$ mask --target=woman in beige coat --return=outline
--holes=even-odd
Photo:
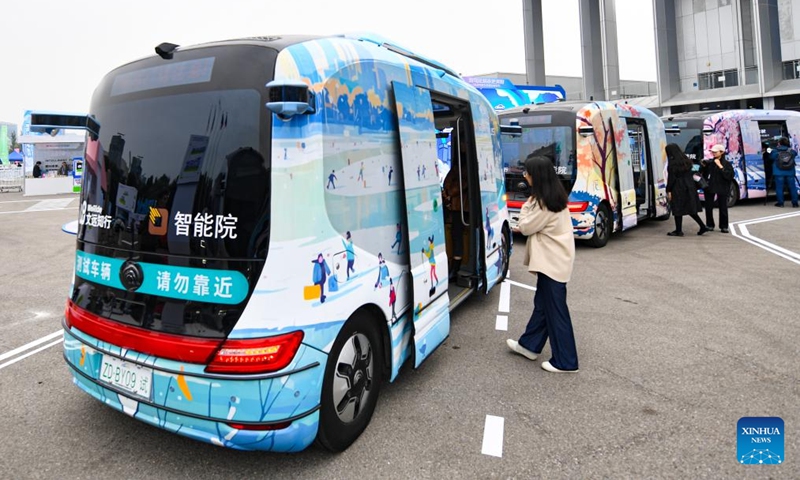
[[[531,188],[531,195],[521,209],[517,231],[528,237],[524,262],[530,272],[537,275],[537,288],[534,299],[534,308],[525,331],[518,340],[507,339],[507,346],[513,351],[531,360],[536,360],[549,337],[552,355],[551,359],[542,363],[542,369],[556,373],[578,372],[578,360],[573,330],[567,303],[567,292],[566,285],[571,276],[575,253],[572,222],[567,206],[568,196],[555,173],[552,160],[546,156],[532,155],[526,159],[524,177]]]

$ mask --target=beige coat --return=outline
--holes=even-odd
[[[567,208],[555,213],[550,211],[529,199],[522,207],[520,214],[518,227],[521,234],[528,236],[523,264],[528,267],[530,273],[542,273],[559,282],[566,283],[571,279],[575,254],[575,244],[571,216]]]

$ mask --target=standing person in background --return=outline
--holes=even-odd
[[[36,178],[41,178],[42,176],[41,161],[37,161],[34,166],[33,169],[33,177]]]
[[[567,283],[571,276],[575,254],[575,248],[572,221],[567,205],[568,195],[555,173],[553,160],[547,156],[529,155],[525,162],[524,178],[530,186],[531,195],[521,209],[518,226],[515,231],[527,236],[524,263],[530,272],[537,275],[537,289],[535,294],[533,311],[525,331],[518,340],[507,339],[507,345],[512,351],[535,361],[549,337],[552,355],[551,359],[542,363],[541,368],[552,373],[578,372],[578,360],[573,330],[567,302]]]
[[[700,228],[696,235],[702,235],[709,230],[697,214],[700,209],[700,201],[692,171],[692,162],[684,153],[679,145],[671,143],[666,146],[666,152],[668,159],[668,180],[666,189],[675,223],[675,230],[666,234],[670,236],[683,236],[682,225],[683,216],[688,215],[698,224]]]
[[[713,212],[715,201],[715,197],[718,204],[719,212],[719,222],[720,232],[724,233],[728,233],[728,208],[727,203],[730,191],[731,183],[734,177],[734,171],[732,165],[725,159],[725,147],[720,144],[716,144],[710,148],[714,159],[708,160],[703,160],[701,167],[701,173],[707,180],[709,184],[708,188],[704,189],[706,220],[706,225],[709,231],[713,231],[715,227]]]
[[[788,186],[791,198],[792,206],[798,209],[798,186],[796,174],[796,161],[797,153],[791,149],[791,144],[788,138],[781,136],[778,146],[770,154],[772,162],[772,177],[775,181],[776,199],[775,207],[784,207],[784,185]],[[781,157],[786,157],[783,161]]]

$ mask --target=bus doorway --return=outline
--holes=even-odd
[[[641,220],[655,215],[655,209],[652,174],[652,164],[645,119],[626,118],[631,154],[631,159],[635,189],[637,212],[637,220]]]
[[[451,305],[454,306],[466,299],[478,284],[484,258],[478,254],[481,216],[474,214],[480,210],[476,193],[479,189],[475,180],[477,174],[474,144],[471,133],[473,129],[470,109],[468,104],[450,99],[433,99],[439,104],[434,113],[437,131],[448,132],[450,146],[450,165],[443,166],[447,171],[440,172],[446,237],[446,249],[449,262],[448,267],[448,291]]]

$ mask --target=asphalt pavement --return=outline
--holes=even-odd
[[[800,478],[800,318],[797,301],[800,283],[800,210],[749,201],[730,210],[733,234],[714,232],[698,237],[690,220],[685,221],[685,238],[667,237],[673,222],[651,221],[614,237],[605,248],[595,249],[579,244],[568,299],[577,339],[580,373],[556,376],[538,367],[549,356],[549,346],[535,363],[507,351],[505,339],[519,337],[532,310],[534,278],[521,266],[524,238],[514,239],[507,314],[500,286],[487,295],[476,295],[452,313],[451,336],[417,371],[406,367],[394,383],[385,385],[369,428],[347,451],[334,455],[315,447],[296,455],[233,451],[189,440],[138,422],[95,401],[73,385],[62,357],[57,335],[73,268],[74,237],[60,232],[61,225],[77,218],[77,196],[30,198],[8,193],[0,195],[0,337],[0,479],[147,478],[588,478]],[[781,465],[740,465],[737,460],[737,420],[749,416],[780,416],[785,422],[785,459]],[[505,315],[508,332],[501,329]]]

